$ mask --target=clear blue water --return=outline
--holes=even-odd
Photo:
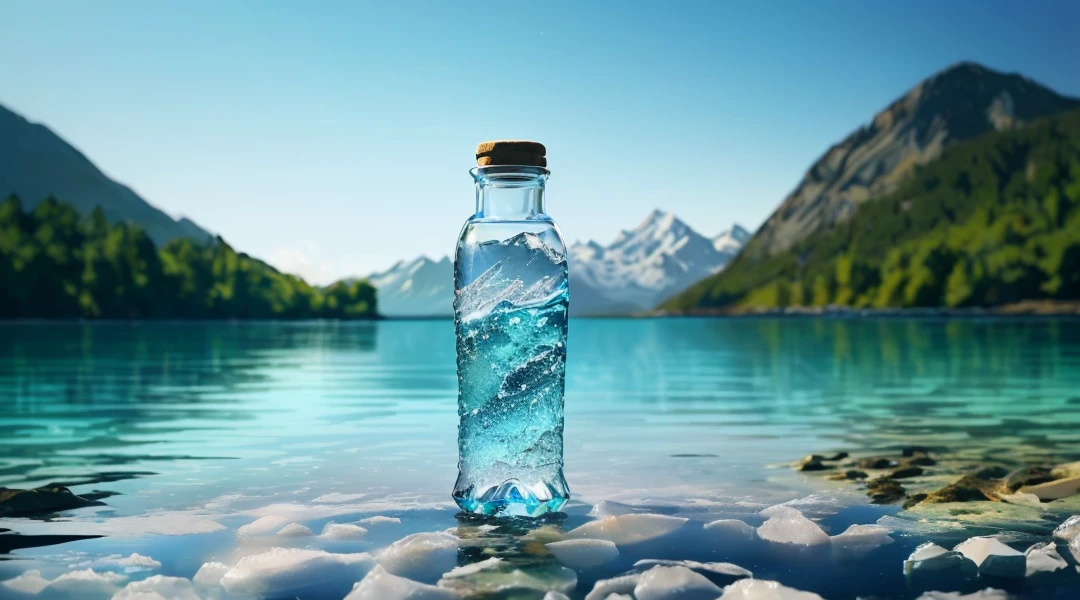
[[[270,544],[371,553],[411,533],[471,526],[449,496],[457,470],[457,390],[454,324],[450,320],[324,323],[1,324],[0,332],[0,485],[21,488],[62,481],[77,493],[108,492],[101,506],[68,511],[49,519],[2,519],[0,581],[34,568],[49,578],[96,557],[137,552],[162,563],[156,570],[124,575],[132,580],[154,573],[190,578],[207,561],[232,562]],[[906,516],[898,508],[870,506],[858,490],[777,467],[808,453],[836,449],[893,449],[906,444],[937,444],[965,457],[1029,457],[1056,462],[1080,459],[1080,322],[1066,320],[571,319],[566,363],[565,472],[575,496],[545,528],[564,531],[588,522],[591,505],[608,499],[690,519],[701,536],[701,522],[734,517],[758,526],[760,508],[798,498],[831,534],[850,525]],[[708,545],[697,536],[627,550],[610,566],[579,572],[570,597],[581,598],[596,579],[615,575],[641,557],[733,561],[765,577],[835,598],[917,596],[903,577],[901,562],[915,545],[930,538],[949,544],[986,529],[960,521],[954,528],[897,530],[897,542],[856,559],[831,555],[754,552]],[[361,541],[332,541],[316,538],[247,540],[237,529],[269,514],[319,530],[329,521],[348,522],[375,515],[400,518],[399,524],[372,527]],[[555,560],[536,549],[529,525],[476,533],[486,544],[461,548],[456,562],[464,565],[496,554],[529,571],[546,572]],[[1064,518],[1058,513],[1033,509],[1014,525],[995,523],[989,529],[1009,532],[1021,550]],[[1031,590],[1006,581],[1018,594]]]
[[[459,475],[452,495],[460,507],[468,513],[535,517],[559,510],[570,496],[563,470],[564,393],[567,332],[568,284],[566,255],[553,251],[535,234],[523,233],[504,241],[481,244],[471,262],[458,257],[458,282],[469,282],[458,289],[455,300],[457,346]]]

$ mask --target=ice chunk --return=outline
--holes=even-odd
[[[1004,544],[994,537],[978,536],[969,539],[957,545],[954,549],[973,561],[979,569],[980,574],[1004,577],[1023,577],[1026,570],[1026,557],[1018,551]]]
[[[1073,515],[1067,519],[1053,531],[1053,538],[1063,544],[1067,544],[1080,536],[1080,515]]]
[[[269,594],[274,598],[296,596],[310,597],[327,596],[344,596],[353,584],[375,567],[375,560],[367,553],[334,554],[319,550],[284,548],[273,548],[266,552],[243,558],[221,578],[221,584],[230,594],[263,597]]]
[[[681,528],[689,519],[656,514],[628,514],[608,517],[587,523],[567,533],[566,538],[575,539],[585,538],[606,540],[618,545],[632,544],[664,536]]]
[[[1073,477],[1068,479],[1062,479],[1031,486],[1025,486],[1020,488],[1017,492],[1022,493],[1033,494],[1043,501],[1051,501],[1069,497],[1080,493],[1080,477]]]
[[[799,590],[784,586],[775,581],[752,579],[742,579],[725,588],[720,600],[824,600],[818,594]]]
[[[117,592],[119,584],[127,579],[124,575],[111,572],[97,573],[92,568],[65,573],[51,580],[44,579],[38,570],[32,570],[12,579],[0,583],[0,592],[6,589],[20,594],[33,595],[48,599],[108,600]]]
[[[1076,562],[1080,563],[1080,536],[1077,536],[1070,542],[1068,548],[1073,557]],[[1078,573],[1080,573],[1080,565],[1077,568]]]
[[[632,594],[638,583],[641,577],[641,573],[635,573],[597,581],[594,585],[593,589],[586,595],[585,600],[605,600],[609,595],[616,594]]]
[[[191,581],[184,578],[155,575],[144,580],[130,583],[114,595],[112,600],[201,600]]]
[[[456,536],[442,532],[412,534],[395,542],[377,554],[377,562],[391,574],[426,583],[435,583],[442,575],[456,566],[458,549],[460,541]]]
[[[288,523],[288,519],[280,516],[269,515],[258,518],[251,523],[241,526],[237,531],[237,535],[243,537],[261,535],[265,535],[277,530],[284,525]]]
[[[775,506],[761,512],[770,518],[757,529],[757,535],[763,539],[772,542],[808,546],[812,546],[829,543],[830,538],[817,524],[803,516],[800,511],[784,506]]]
[[[76,563],[71,566],[76,568],[83,567],[121,568],[126,572],[134,572],[161,567],[161,563],[151,557],[142,555],[137,553],[133,553],[129,556],[125,557],[120,554],[113,554],[95,560]]]
[[[588,514],[593,517],[602,518],[613,516],[619,516],[627,514],[643,513],[648,511],[638,509],[632,506],[608,500],[602,500],[592,508]]]
[[[455,567],[450,571],[446,573],[441,577],[444,579],[452,579],[470,576],[485,570],[499,569],[503,559],[496,557],[490,557],[492,558],[462,566]]]
[[[949,551],[944,548],[933,543],[929,542],[919,545],[904,563],[904,571],[906,575],[918,577],[923,575],[930,576],[944,575],[965,578],[970,578],[976,576],[978,572],[978,566],[970,559],[957,551]]]
[[[401,522],[400,518],[395,517],[377,516],[373,516],[358,520],[357,523],[368,525],[400,524]]]
[[[1009,596],[1005,591],[989,588],[969,594],[963,594],[959,592],[944,592],[936,591],[928,592],[919,597],[917,600],[1009,600]]]
[[[1057,552],[1056,545],[1052,542],[1041,542],[1033,545],[1027,549],[1025,553],[1026,559],[1026,576],[1030,577],[1036,574],[1054,572],[1058,570],[1065,569],[1068,565],[1067,561]]]
[[[610,594],[603,600],[634,600],[633,596],[626,594]]]
[[[656,566],[643,573],[633,592],[635,600],[714,600],[722,594],[722,589],[702,575],[682,566]]]
[[[0,586],[22,594],[36,595],[50,583],[50,581],[42,577],[39,570],[29,570],[14,578],[0,582]]]
[[[356,540],[364,538],[369,530],[354,524],[331,523],[326,523],[319,537],[332,540]]]
[[[362,493],[347,494],[336,492],[332,492],[320,496],[314,499],[312,502],[317,503],[336,503],[353,502],[366,497],[370,494]]]
[[[203,564],[193,577],[193,583],[199,587],[212,588],[220,585],[222,577],[232,568],[220,562],[208,562]]]
[[[560,592],[554,591],[548,591],[542,599],[543,600],[571,600],[568,596]]]
[[[745,539],[750,540],[755,537],[755,528],[740,520],[734,519],[722,519],[710,522],[705,525],[704,529],[712,533],[739,539]]]
[[[579,569],[593,567],[607,563],[619,556],[616,545],[610,541],[598,539],[570,539],[546,544],[545,547],[562,563],[574,569]]]
[[[636,562],[633,567],[643,569],[659,566],[678,566],[685,567],[709,577],[711,581],[727,584],[739,579],[753,577],[752,572],[732,563],[720,562],[713,562],[705,563],[689,560],[644,559]]]
[[[851,526],[841,534],[831,537],[834,547],[864,551],[869,550],[895,542],[889,535],[889,530],[885,527],[878,525],[862,525],[856,524]]]
[[[351,591],[344,600],[455,600],[460,597],[453,591],[421,583],[391,574],[381,566],[376,566],[359,582],[354,585]]]
[[[314,535],[310,528],[296,523],[290,523],[280,530],[276,535],[283,537],[304,537]]]

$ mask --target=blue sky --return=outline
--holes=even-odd
[[[447,255],[474,203],[468,171],[476,142],[502,138],[534,139],[547,144],[551,170],[548,207],[570,241],[593,238],[605,244],[657,207],[673,211],[704,235],[713,235],[737,222],[754,229],[767,217],[821,153],[917,82],[954,62],[971,59],[998,70],[1022,73],[1063,93],[1080,96],[1080,2],[1029,2],[666,2],[484,4],[320,2],[69,2],[0,0],[0,103],[57,131],[106,171],[173,215],[187,215],[243,250],[320,282],[388,267],[399,258]]]

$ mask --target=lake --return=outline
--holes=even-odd
[[[790,465],[809,453],[896,453],[903,445],[942,449],[954,466],[986,462],[1055,464],[1080,459],[1080,321],[1066,319],[762,318],[726,319],[572,319],[567,364],[565,471],[573,497],[564,514],[536,524],[460,518],[449,496],[456,476],[456,385],[453,323],[447,320],[277,323],[0,323],[0,486],[23,489],[57,482],[100,499],[100,504],[41,518],[0,519],[0,580],[37,569],[46,582],[67,571],[89,568],[112,575],[99,582],[104,598],[126,583],[159,574],[190,579],[208,561],[232,567],[240,558],[281,546],[345,554],[377,551],[412,533],[453,530],[452,567],[500,557],[502,565],[460,576],[454,589],[487,597],[537,597],[545,586],[578,598],[642,558],[733,562],[764,578],[833,598],[918,596],[923,584],[904,578],[903,560],[927,539],[953,544],[969,535],[993,533],[1022,551],[1080,507],[1074,500],[1032,507],[1002,503],[970,518],[949,509],[912,516],[895,505],[871,505],[858,485],[794,471]],[[736,518],[758,527],[766,518],[759,511],[782,502],[798,508],[834,536],[854,523],[887,525],[895,543],[855,553],[826,553],[716,540],[703,523]],[[587,513],[601,500],[612,501],[600,514],[637,511],[690,519],[677,535],[654,535],[639,543],[619,544],[620,557],[602,564],[567,570],[542,545],[594,519]],[[200,597],[224,597],[225,591],[264,597],[341,598],[354,582],[350,565],[324,562],[303,569],[256,569],[233,590],[200,586]],[[1080,590],[1080,574],[1042,588],[1023,579],[958,583],[1066,599]],[[435,584],[438,554],[409,553],[418,579]],[[365,530],[321,534],[326,524],[360,521]],[[301,526],[294,537],[277,533],[290,522]],[[31,587],[7,593],[37,597]],[[134,553],[151,560],[118,561]]]

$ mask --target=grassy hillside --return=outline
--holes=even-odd
[[[202,245],[184,237],[171,241],[159,250],[143,229],[128,223],[110,224],[100,207],[84,219],[72,206],[48,198],[26,214],[14,195],[0,204],[0,318],[252,318],[256,319],[337,318],[370,318],[376,315],[376,291],[367,282],[339,283],[325,290],[316,289],[298,277],[281,273],[259,260],[236,252],[221,239]]]
[[[879,308],[995,306],[1029,299],[1080,300],[1080,110],[1073,110],[1020,128],[990,133],[947,149],[939,159],[920,168],[893,193],[860,206],[852,218],[827,231],[818,232],[785,252],[766,257],[741,256],[722,273],[708,278],[661,305],[660,309],[678,312],[830,305]]]

